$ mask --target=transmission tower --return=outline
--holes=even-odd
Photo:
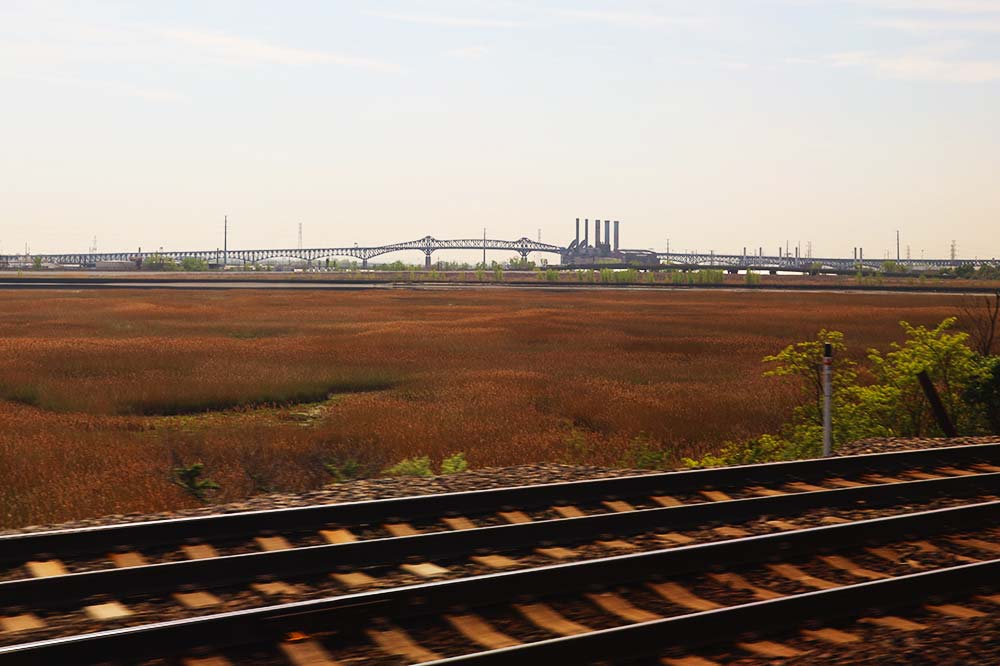
[[[97,237],[95,236],[94,235],[93,240],[91,245],[89,248],[89,253],[92,254],[96,254],[97,252]]]
[[[957,245],[955,240],[952,239],[950,249],[950,259],[955,262],[957,255]]]
[[[302,222],[298,223],[298,248],[300,251],[303,247]]]

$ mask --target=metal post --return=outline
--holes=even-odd
[[[223,266],[227,265],[228,263],[227,236],[228,238],[228,219],[227,214],[224,218],[224,235],[223,258]]]
[[[830,457],[832,453],[832,354],[832,343],[824,343],[823,358],[823,391],[824,395],[823,416],[823,457]]]

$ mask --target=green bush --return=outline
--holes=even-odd
[[[335,483],[340,483],[361,478],[365,473],[364,465],[354,458],[347,458],[341,461],[328,461],[323,464],[324,469],[333,479]]]
[[[207,478],[201,478],[204,471],[204,463],[198,462],[191,465],[177,467],[172,470],[172,483],[200,501],[205,501],[208,494],[221,488],[219,484]]]
[[[440,469],[442,475],[453,474],[463,472],[467,470],[469,466],[463,452],[458,452],[443,459]]]
[[[388,476],[397,476],[428,477],[433,475],[430,460],[428,456],[419,456],[421,457],[407,458],[385,469],[382,473]]]
[[[670,453],[665,449],[652,442],[648,437],[641,435],[632,439],[620,462],[620,466],[633,469],[666,469],[670,463]]]

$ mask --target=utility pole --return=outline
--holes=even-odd
[[[666,252],[669,256],[670,252],[670,240],[668,237],[666,240]]]
[[[223,267],[227,266],[228,260],[228,248],[227,244],[228,236],[228,217],[226,214],[224,217],[224,234],[223,257]]]
[[[901,259],[900,252],[900,232],[897,228],[896,233],[896,242],[897,258],[897,262]]]
[[[483,230],[483,258],[482,262],[484,270],[486,267],[486,240],[487,231],[485,227]]]
[[[300,221],[298,224],[298,245],[297,249],[301,250],[303,248],[302,229],[302,224]]]

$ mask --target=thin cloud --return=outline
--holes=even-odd
[[[214,60],[237,65],[272,64],[294,66],[317,65],[334,65],[359,68],[385,72],[398,72],[402,69],[397,65],[373,59],[348,56],[322,51],[303,49],[281,46],[258,40],[217,33],[202,32],[187,30],[165,30],[161,33],[166,38],[201,49],[204,55]]]
[[[935,20],[919,19],[890,19],[869,21],[869,24],[876,27],[885,28],[919,34],[927,34],[947,32],[996,33],[1000,33],[1000,19],[982,19]]]
[[[501,28],[506,29],[522,27],[522,23],[514,21],[506,20],[451,16],[398,14],[394,13],[382,13],[376,15],[384,19],[401,22],[448,27],[489,28]]]
[[[552,14],[564,18],[634,27],[695,27],[704,23],[704,19],[687,16],[678,16],[657,14],[613,11],[570,10],[552,10]]]
[[[489,51],[487,47],[481,46],[474,46],[472,47],[458,48],[447,51],[447,55],[451,57],[463,59],[477,59],[486,55]]]
[[[885,76],[907,80],[919,80],[958,83],[985,83],[1000,80],[1000,61],[972,60],[950,60],[922,54],[888,55],[864,51],[856,51],[829,55],[822,61],[837,68],[863,68]]]

